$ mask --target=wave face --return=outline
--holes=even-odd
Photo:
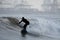
[[[27,19],[30,21],[30,25],[27,27],[27,31],[30,33],[35,34],[33,35],[31,35],[27,34],[26,37],[22,37],[20,31],[23,29],[21,28],[16,24],[14,23],[18,23],[20,19],[21,18],[11,17],[0,17],[0,39],[3,40],[60,40],[60,26],[59,28],[60,24],[59,26],[59,21],[54,19],[50,19],[42,18],[33,18]],[[38,36],[33,36],[36,34],[36,35],[40,35]]]

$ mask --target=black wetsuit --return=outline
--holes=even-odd
[[[22,18],[21,22],[18,23],[24,22],[26,24],[22,27],[26,30],[27,25],[29,25],[30,24],[28,20],[24,18]]]

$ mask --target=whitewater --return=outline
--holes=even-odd
[[[33,35],[26,34],[26,36],[24,37],[22,37],[20,31],[23,29],[19,27],[16,23],[20,21],[21,17],[0,17],[0,40],[60,40],[60,19],[58,18],[50,18],[38,17],[40,16],[34,17],[35,16],[31,17],[24,17],[30,21],[30,25],[27,27],[27,31],[30,33],[35,34]],[[36,35],[38,36],[35,36]]]

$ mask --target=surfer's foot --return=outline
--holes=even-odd
[[[21,33],[24,38],[27,33],[27,31],[23,29],[22,31],[21,29]]]

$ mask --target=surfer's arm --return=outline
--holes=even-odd
[[[19,25],[22,21],[22,20],[19,22]]]

